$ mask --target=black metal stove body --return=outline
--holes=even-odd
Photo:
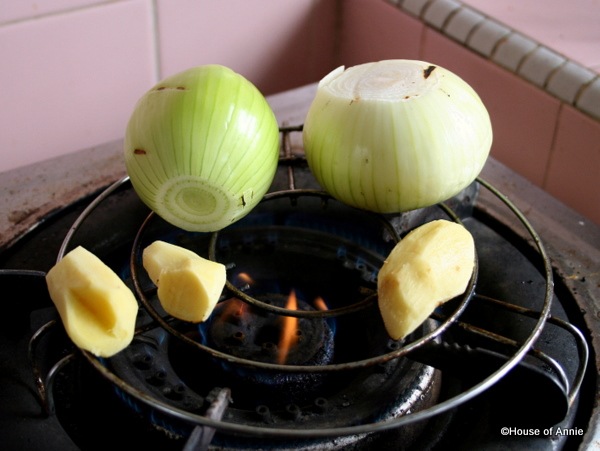
[[[587,354],[574,325],[584,324],[567,290],[551,288],[544,259],[535,247],[477,207],[478,183],[450,202],[450,213],[463,222],[476,238],[479,265],[473,298],[452,303],[450,310],[437,311],[432,321],[449,331],[417,349],[403,349],[404,343],[389,343],[374,354],[326,362],[326,367],[346,367],[361,362],[352,372],[368,395],[357,396],[352,385],[347,386],[335,370],[319,372],[306,399],[281,402],[250,398],[236,406],[236,391],[199,372],[190,371],[176,359],[163,358],[173,346],[179,346],[177,335],[195,335],[188,329],[180,329],[167,322],[141,333],[130,348],[108,363],[74,350],[59,326],[48,322],[58,319],[45,291],[43,275],[55,261],[63,240],[90,199],[66,210],[3,254],[2,267],[38,271],[26,273],[5,273],[1,277],[16,295],[6,300],[7,312],[3,317],[0,353],[4,383],[0,386],[1,426],[4,449],[97,449],[120,443],[163,449],[199,448],[205,439],[215,449],[371,449],[392,446],[396,449],[484,449],[502,445],[531,449],[553,449],[579,446],[588,428],[597,392],[597,376],[592,366],[583,374]],[[278,241],[292,242],[292,252],[306,246],[308,256],[332,242],[331,249],[322,251],[359,281],[343,298],[372,292],[378,266],[397,238],[412,227],[449,212],[436,207],[384,220],[391,229],[388,237],[372,236],[363,229],[353,230],[357,213],[345,210],[312,225],[313,217],[305,217],[304,200],[291,195],[292,215],[283,215],[286,226],[310,230],[311,239],[296,243],[284,228],[249,234],[242,224],[241,234],[224,232],[206,246],[220,258],[238,248],[248,253],[232,258],[243,265],[244,257],[263,255]],[[142,325],[163,321],[151,305],[130,261],[131,249],[142,246],[137,235],[149,212],[125,181],[104,197],[70,238],[69,245],[81,244],[101,256],[141,293],[144,307]],[[318,188],[301,158],[285,150],[272,192]],[[484,384],[507,360],[498,354],[518,353],[520,345],[530,339],[546,306],[550,315],[534,344],[534,351],[494,384]],[[358,311],[348,330],[357,329],[368,315],[377,317],[374,305]],[[249,227],[264,231],[264,221],[273,223],[276,211],[250,219]],[[50,374],[51,385],[41,383],[42,402],[34,385],[35,369],[43,378]],[[187,246],[198,238],[182,234],[170,238]],[[166,236],[159,223],[158,230],[143,226],[149,237]],[[232,285],[232,293],[242,298],[248,294]],[[244,425],[222,428],[221,420]],[[360,414],[351,413],[355,404],[364,404]],[[52,369],[61,358],[65,359],[54,374]],[[201,424],[190,424],[187,412]],[[210,367],[205,354],[197,359]],[[539,368],[553,377],[539,376]],[[369,359],[384,357],[371,366]],[[366,328],[378,328],[376,319]],[[202,354],[202,345],[190,355]],[[397,379],[411,391],[398,386]],[[246,269],[252,270],[251,257]]]

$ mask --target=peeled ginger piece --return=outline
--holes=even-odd
[[[457,223],[445,220],[436,220],[418,227],[405,236],[393,249],[382,266],[378,276],[378,303],[385,327],[390,337],[395,340],[406,337],[425,321],[438,306],[465,292],[473,272],[475,261],[475,246],[473,237],[465,227]]]
[[[99,357],[110,357],[127,347],[133,339],[138,308],[138,304],[132,292],[117,274],[95,255],[84,248],[80,246],[67,253],[47,274],[46,281],[50,296],[58,311],[68,336],[80,348],[86,350]]]
[[[179,246],[158,240],[154,242],[144,249],[142,257],[144,266],[150,278],[158,288],[157,293],[160,302],[164,310],[173,317],[186,321],[196,323],[206,320],[212,312],[221,294],[226,282],[226,269],[224,265],[204,258],[189,250]]]

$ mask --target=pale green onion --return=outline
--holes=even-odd
[[[205,232],[219,230],[246,216],[262,198],[271,185],[277,166],[279,151],[279,130],[275,115],[264,97],[250,81],[228,68],[218,65],[208,65],[192,68],[163,80],[147,92],[138,102],[127,125],[124,147],[126,168],[133,187],[141,200],[166,221],[184,230]]]
[[[492,142],[492,129],[488,111],[473,88],[455,74],[441,67],[427,62],[411,60],[386,60],[347,68],[338,68],[321,80],[305,121],[303,135],[306,156],[310,169],[321,186],[334,197],[351,206],[383,213],[401,212],[436,204],[457,194],[472,182],[480,173],[488,157]]]

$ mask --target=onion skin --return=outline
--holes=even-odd
[[[235,222],[250,212],[270,187],[276,171],[279,154],[279,128],[274,114],[264,97],[252,83],[230,69],[220,65],[207,65],[192,68],[165,79],[151,89],[138,101],[127,125],[124,147],[125,164],[133,187],[142,201],[166,221],[185,230],[197,232],[209,232],[219,230]]]
[[[478,94],[463,80],[448,70],[427,62],[412,60],[385,60],[352,67],[346,70],[339,68],[322,79],[306,117],[303,132],[304,146],[309,167],[319,183],[329,194],[348,205],[381,213],[397,213],[433,205],[455,195],[474,181],[481,171],[489,154],[493,138],[490,117]]]

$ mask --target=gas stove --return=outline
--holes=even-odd
[[[373,215],[344,206],[321,191],[308,170],[301,151],[301,119],[315,89],[311,86],[269,98],[281,122],[282,146],[278,175],[266,199],[246,218],[216,234],[185,233],[164,222],[142,205],[126,178],[115,170],[114,182],[106,184],[106,174],[96,174],[88,193],[63,206],[56,198],[57,207],[35,227],[8,239],[0,258],[7,297],[0,344],[3,380],[1,392],[0,425],[5,449],[99,449],[119,443],[158,449],[499,449],[584,449],[598,443],[598,302],[598,228],[586,223],[585,234],[565,234],[565,223],[583,227],[576,215],[558,218],[544,208],[559,212],[564,208],[526,183],[491,159],[479,180],[444,204],[400,215]],[[401,342],[387,338],[376,305],[376,274],[390,248],[413,227],[438,217],[462,222],[475,237],[479,262],[466,294],[439,308],[421,328]],[[111,359],[99,359],[72,346],[46,293],[44,274],[60,256],[78,244],[100,255],[129,285],[142,304],[134,343]],[[169,318],[160,308],[154,288],[140,265],[141,248],[158,238],[193,249],[228,266],[228,286],[209,321],[196,326]],[[292,345],[283,353],[285,329],[292,330]],[[586,250],[565,247],[581,241],[593,244]]]

